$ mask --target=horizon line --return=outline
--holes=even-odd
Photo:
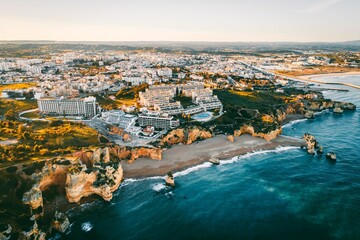
[[[360,42],[360,39],[353,40],[335,41],[260,41],[256,40],[252,41],[222,41],[200,40],[43,40],[45,39],[39,40],[29,40],[25,39],[15,40],[4,40],[0,39],[0,42],[51,42],[55,43],[60,42],[73,42],[77,43],[77,42],[100,43],[113,43],[132,42],[157,43],[165,42],[172,43],[306,43],[341,43],[356,42]]]

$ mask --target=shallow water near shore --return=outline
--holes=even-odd
[[[163,177],[157,177],[140,180],[126,180],[115,194],[110,204],[99,201],[72,209],[69,213],[72,226],[65,238],[76,239],[227,239],[360,239],[360,204],[360,91],[342,86],[350,92],[324,91],[326,97],[336,100],[353,102],[358,106],[358,110],[340,115],[335,115],[329,111],[323,112],[313,120],[302,120],[285,125],[283,133],[288,136],[300,137],[306,132],[313,134],[324,148],[325,152],[335,151],[339,160],[335,163],[331,163],[322,156],[311,156],[299,148],[282,148],[253,153],[223,161],[217,166],[206,163],[175,174],[176,188],[165,187]],[[322,77],[326,80],[331,80],[331,77]]]

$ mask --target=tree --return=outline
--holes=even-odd
[[[18,133],[19,135],[23,133],[24,127],[23,123],[22,125],[21,123],[18,127]]]
[[[15,111],[11,109],[9,110],[5,113],[4,117],[6,120],[15,121],[17,117],[17,115]]]

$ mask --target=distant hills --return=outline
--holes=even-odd
[[[47,48],[54,51],[59,50],[95,50],[99,51],[104,50],[155,50],[165,52],[181,52],[196,53],[200,52],[217,53],[223,53],[256,52],[291,52],[311,50],[340,51],[360,51],[360,40],[340,42],[230,42],[190,41],[186,42],[176,41],[60,41],[44,40],[38,41],[21,40],[17,41],[0,41],[0,52],[15,48],[28,49]]]

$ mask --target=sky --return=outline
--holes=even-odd
[[[278,41],[312,42],[316,41],[333,42],[341,41],[360,40],[360,0],[213,0],[67,0],[0,0],[0,40],[45,40],[68,41],[209,41],[232,42],[259,41],[263,42]]]

